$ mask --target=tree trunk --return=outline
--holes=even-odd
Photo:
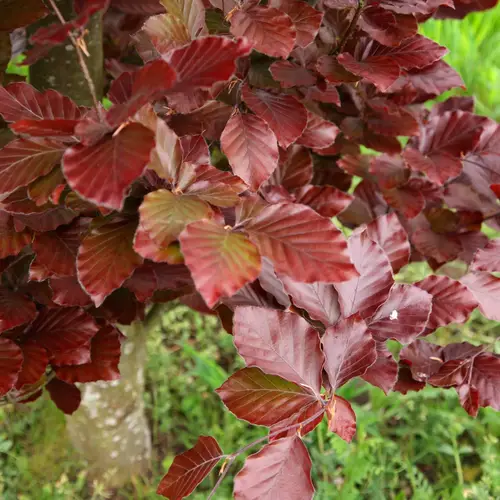
[[[79,385],[82,392],[82,402],[80,408],[71,416],[67,418],[67,426],[70,437],[74,445],[83,455],[89,463],[89,477],[97,479],[108,488],[116,488],[128,482],[131,476],[146,473],[150,467],[151,449],[151,437],[144,410],[143,394],[144,390],[144,368],[146,356],[146,330],[144,324],[136,323],[131,326],[119,328],[128,336],[122,347],[122,357],[120,363],[121,380],[110,382],[99,382]]]
[[[144,369],[146,354],[146,325],[138,323],[128,327],[119,328],[128,336],[122,347],[122,356],[120,364],[121,380],[111,382],[99,382],[81,385],[82,399],[80,408],[71,416],[67,418],[67,426],[70,437],[74,445],[89,463],[89,476],[109,488],[116,488],[128,482],[133,475],[142,474],[148,470],[151,456],[151,438],[144,410],[143,396],[144,390]],[[81,105],[93,106],[92,96],[81,69],[76,51],[69,40],[65,44],[55,47],[43,58],[30,68],[30,83],[40,90],[54,89],[68,96]],[[102,18],[98,13],[88,25],[89,33],[85,38],[90,57],[85,58],[96,89],[98,99],[102,96],[103,80]],[[66,21],[74,17],[73,0],[55,0]],[[59,21],[53,16],[49,16],[30,29],[31,33],[40,26]]]

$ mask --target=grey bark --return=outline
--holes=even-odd
[[[81,385],[82,401],[80,408],[71,416],[67,418],[67,429],[74,446],[81,452],[89,465],[89,478],[98,480],[100,484],[108,488],[117,488],[130,481],[131,476],[145,473],[149,469],[151,454],[151,442],[150,433],[144,410],[143,396],[144,390],[144,370],[146,354],[146,326],[138,323],[128,327],[119,328],[128,336],[122,347],[122,356],[120,364],[121,380],[111,382],[99,382]],[[66,44],[53,48],[50,53],[30,68],[30,83],[40,90],[54,89],[70,97],[80,105],[93,106],[91,93],[82,72],[75,49],[68,40]],[[102,93],[103,79],[102,20],[97,14],[88,25],[89,33],[85,38],[90,56],[86,60],[99,97]],[[55,0],[66,21],[73,18],[73,0]],[[31,34],[39,26],[59,21],[52,15],[30,28]]]

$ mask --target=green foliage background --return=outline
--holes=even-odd
[[[136,481],[120,492],[107,492],[98,484],[89,485],[86,480],[86,465],[72,450],[66,435],[63,415],[45,398],[21,410],[0,409],[0,498],[7,500],[99,500],[108,498],[138,500],[159,498],[154,492],[156,485],[176,454],[193,445],[200,434],[214,435],[225,451],[235,450],[264,433],[263,429],[253,428],[223,410],[221,402],[213,392],[243,362],[237,356],[230,336],[221,330],[216,319],[195,314],[182,305],[165,312],[161,327],[150,333],[148,341],[147,391],[145,397],[154,443],[154,471],[150,478]],[[353,402],[359,424],[355,441],[349,445],[330,433],[323,424],[305,438],[311,454],[318,500],[453,499],[468,498],[482,500],[500,498],[500,415],[490,409],[481,409],[477,419],[470,418],[460,406],[455,392],[430,388],[406,396],[396,393],[385,396],[379,389],[354,381],[343,388],[340,394]],[[488,12],[470,15],[463,21],[431,21],[422,26],[422,32],[450,49],[446,60],[460,72],[468,87],[466,94],[475,96],[477,111],[500,121],[500,7]],[[476,312],[465,326],[441,329],[434,335],[437,342],[489,342],[500,335],[500,324],[486,320]],[[413,264],[405,269],[401,279],[411,281],[422,277],[429,271],[424,264]],[[194,500],[204,500],[217,477],[215,471],[202,485]],[[232,476],[217,493],[217,500],[231,499]]]

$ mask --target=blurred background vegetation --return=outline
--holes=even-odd
[[[147,391],[144,395],[154,444],[153,472],[150,477],[132,482],[127,488],[117,492],[105,492],[99,483],[87,484],[86,466],[72,449],[66,435],[64,417],[46,397],[22,409],[0,409],[0,499],[7,500],[96,500],[107,499],[142,500],[159,498],[155,493],[156,486],[176,454],[192,446],[200,434],[213,435],[226,451],[235,450],[264,433],[264,429],[253,428],[225,411],[214,390],[235,370],[242,366],[229,336],[219,326],[217,319],[198,315],[185,306],[171,307],[164,315],[161,326],[150,333],[148,341]],[[313,459],[313,471],[318,500],[453,499],[500,499],[500,415],[490,409],[481,409],[477,419],[470,418],[460,406],[455,391],[428,388],[418,393],[384,395],[379,389],[355,381],[342,388],[339,394],[352,401],[357,415],[358,432],[350,446],[330,433],[323,424],[305,438]],[[422,26],[422,32],[450,49],[447,61],[460,72],[468,88],[465,93],[476,98],[477,112],[500,120],[500,6],[491,11],[471,15],[462,21],[431,21]],[[489,342],[500,335],[500,324],[486,320],[476,311],[465,326],[444,328],[435,333],[432,340],[441,343],[467,341],[474,343]],[[429,272],[425,264],[413,264],[404,269],[400,279],[410,281],[423,278]],[[216,479],[215,470],[191,498],[204,500]],[[231,496],[231,475],[217,494],[217,500],[229,500]]]

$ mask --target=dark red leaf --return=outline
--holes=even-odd
[[[470,266],[470,271],[479,271],[500,272],[500,239],[493,239],[482,249],[480,249],[475,253],[474,258]]]
[[[237,307],[234,317],[234,343],[239,353],[243,358],[248,366],[256,366],[268,374],[279,376],[314,392],[319,399],[320,395],[322,367],[325,359],[321,350],[319,335],[305,320],[296,314],[253,307]]]
[[[320,28],[323,17],[322,12],[318,11],[302,0],[278,0],[270,3],[270,7],[276,7],[287,14],[291,18],[296,30],[296,44],[300,47],[304,48],[314,41]]]
[[[316,64],[316,70],[329,82],[333,84],[350,83],[354,83],[360,80],[361,78],[349,71],[348,72],[342,63],[334,56],[323,55],[318,60]]]
[[[68,138],[75,135],[75,131],[76,125],[80,122],[77,120],[64,120],[60,119],[56,120],[28,120],[20,120],[10,125],[10,129],[17,134],[22,134],[34,137],[64,137]]]
[[[136,227],[136,223],[126,219],[117,218],[110,221],[95,224],[88,235],[84,238],[79,250],[77,264],[79,281],[90,296],[97,307],[101,305],[107,296],[122,285],[125,280],[130,277],[136,268],[142,264],[142,259],[133,249],[133,240]]]
[[[287,59],[295,44],[296,38],[296,31],[293,23],[290,17],[286,14],[278,9],[261,6],[252,6],[247,9],[237,10],[231,17],[231,33],[236,36],[246,37],[256,50],[272,57],[279,57]]]
[[[391,86],[400,77],[400,67],[392,57],[388,56],[370,56],[360,61],[356,60],[350,53],[342,53],[337,58],[339,63],[349,72],[364,78],[371,82],[382,92],[386,92]]]
[[[228,159],[234,173],[244,180],[255,192],[263,182],[268,179],[277,166],[278,162],[278,147],[276,137],[264,120],[255,115],[236,113],[229,120],[221,136],[221,142],[222,148]]]
[[[299,138],[304,131],[308,122],[308,115],[305,107],[294,96],[283,94],[275,94],[259,89],[255,89],[251,90],[248,85],[244,85],[242,92],[242,96],[245,102],[255,114],[265,121],[274,133],[281,147],[285,149]]]
[[[201,481],[207,476],[223,456],[223,452],[215,439],[210,436],[200,436],[197,441],[194,447],[181,454],[176,456],[166,475],[162,479],[157,489],[157,494],[162,496],[171,500],[180,500],[190,495]]]
[[[44,348],[39,346],[32,342],[29,342],[21,345],[23,360],[22,368],[19,374],[16,385],[16,389],[20,389],[25,385],[31,385],[37,383],[45,373],[49,360],[47,352]]]
[[[178,76],[170,64],[160,59],[147,64],[132,74],[132,84],[129,96],[125,95],[123,97],[129,97],[124,102],[120,102],[114,105],[106,114],[106,122],[112,127],[116,127],[138,112],[140,108],[172,88]],[[117,101],[117,90],[112,87],[110,91],[114,100]],[[116,82],[120,83],[124,76],[122,75]]]
[[[112,137],[105,137],[96,144],[88,147],[79,145],[66,149],[63,160],[63,171],[70,186],[79,194],[86,199],[98,205],[113,209],[121,210],[129,187],[143,172],[149,161],[150,152],[154,145],[153,132],[138,123],[132,123],[123,128],[118,134]]]
[[[2,16],[0,22],[0,31],[12,31],[17,28],[21,28],[34,22],[41,18],[45,17],[50,12],[47,8],[42,0],[28,0],[22,4],[15,0],[2,0]]]
[[[48,174],[53,168],[60,161],[66,146],[56,142],[42,139],[35,140],[19,139],[11,142],[0,151],[0,194],[11,193],[18,188],[27,185],[39,177]]]
[[[210,220],[204,220],[188,225],[180,236],[181,249],[186,263],[192,274],[196,287],[203,297],[207,304],[211,308],[223,297],[230,297],[247,283],[254,281],[260,273],[261,267],[261,261],[259,253],[256,247],[244,234],[233,232]],[[219,277],[214,280],[214,276]]]
[[[35,303],[30,300],[22,294],[16,291],[12,291],[3,286],[0,289],[0,333],[24,324],[32,322],[36,318],[37,312]]]
[[[347,254],[347,245],[342,234],[329,220],[320,216],[310,208],[303,205],[282,203],[268,206],[245,224],[245,228],[259,249],[260,253],[270,259],[279,274],[284,274],[298,281],[312,283],[317,281],[330,282],[345,281],[356,275],[356,271]],[[306,240],[303,235],[308,235]]]
[[[307,126],[301,136],[297,141],[298,144],[311,148],[323,149],[333,144],[340,130],[336,125],[326,120],[314,113],[308,112]]]
[[[410,367],[412,377],[419,382],[426,382],[430,376],[439,371],[444,362],[443,355],[443,347],[421,340],[417,340],[405,347],[400,352],[400,362],[404,363]]]
[[[460,158],[454,157],[446,152],[442,153],[432,153],[425,155],[416,149],[411,148],[403,150],[403,158],[413,171],[414,170],[426,173],[430,180],[442,186],[445,182],[458,176],[462,170],[462,164]]]
[[[287,276],[280,276],[286,291],[292,298],[294,305],[307,311],[311,318],[320,321],[326,325],[332,325],[336,323],[340,316],[340,307],[338,301],[338,295],[333,285],[319,282],[308,284],[295,281]]]
[[[331,186],[320,186],[306,185],[295,192],[296,202],[305,205],[309,206],[319,214],[328,218],[334,217],[344,210],[352,202],[353,198],[352,196],[342,191]]]
[[[71,415],[77,410],[80,405],[81,399],[81,394],[79,389],[75,385],[64,382],[55,378],[48,383],[46,387],[52,400],[58,408],[66,414]]]
[[[414,285],[429,293],[432,297],[432,309],[427,328],[431,331],[451,323],[464,324],[472,312],[479,305],[467,287],[459,282],[445,276],[433,276],[428,277]]]
[[[31,242],[33,237],[32,232],[28,229],[19,232],[14,229],[14,220],[12,216],[3,210],[0,213],[0,259],[8,257],[12,255],[16,255],[27,245]]]
[[[289,88],[299,86],[304,86],[308,87],[316,83],[316,78],[311,71],[290,61],[286,60],[287,61],[277,61],[272,64],[269,69],[274,79],[280,82],[283,88]]]
[[[246,39],[240,38],[235,40],[219,36],[207,36],[192,41],[189,45],[174,50],[168,54],[167,59],[177,73],[177,83],[176,87],[181,93],[191,88],[203,88],[210,89],[213,84],[231,79],[236,67],[236,59],[248,55],[253,47]]]
[[[381,341],[392,338],[404,344],[412,342],[425,328],[429,319],[432,307],[432,296],[424,290],[420,289],[415,286],[402,284],[394,284],[386,301],[368,321],[369,328],[375,339]]]
[[[407,234],[395,213],[391,213],[377,218],[366,227],[367,235],[381,247],[388,258],[391,264],[394,273],[396,273],[409,262],[410,254],[410,245]]]
[[[346,319],[343,319],[335,325],[328,328],[322,338],[323,350],[326,358],[325,365],[325,369],[332,389],[335,390],[354,377],[361,376],[367,371],[370,366],[374,364],[377,358],[376,345],[371,334],[366,325],[359,315],[353,315]]]
[[[411,237],[412,242],[418,251],[426,257],[431,257],[439,263],[443,263],[453,260],[458,257],[462,250],[462,246],[457,236],[453,234],[449,235],[436,233],[429,228],[420,228],[415,231]]]
[[[26,335],[28,339],[45,348],[51,353],[61,353],[77,349],[90,341],[97,332],[98,327],[91,316],[80,308],[74,307],[72,308],[62,308],[46,309],[40,312],[37,318],[31,325]]]
[[[420,391],[425,387],[426,383],[414,380],[411,373],[410,368],[406,365],[400,363],[399,368],[397,381],[393,389],[394,391],[399,392],[405,395],[410,391]]]
[[[302,408],[316,401],[317,397],[308,389],[274,375],[268,375],[257,368],[244,368],[234,374],[216,391],[230,411],[238,417],[255,425],[272,426],[296,413]]]
[[[267,445],[257,453],[248,457],[243,468],[236,476],[234,490],[235,499],[240,500],[274,500],[281,497],[290,500],[312,500],[315,491],[311,478],[311,461],[306,447],[299,436],[284,437]]]
[[[278,167],[274,171],[268,180],[268,184],[282,186],[289,191],[303,187],[311,181],[313,173],[313,164],[311,156],[308,150],[302,146],[292,145],[286,152],[280,151],[280,155]]]
[[[79,364],[75,366],[65,366],[57,367],[55,371],[58,378],[68,383],[73,383],[78,382],[82,383],[93,382],[101,380],[108,381],[117,380],[120,376],[119,365],[121,350],[121,333],[115,328],[111,326],[105,326],[100,329],[92,339],[90,346],[91,360],[83,364]]]
[[[479,309],[483,315],[492,320],[496,321],[500,321],[500,309],[498,305],[500,298],[500,279],[486,272],[471,272],[466,275],[460,280],[472,293],[479,304]]]
[[[398,365],[390,351],[387,348],[384,342],[376,342],[376,346],[377,358],[374,364],[369,367],[362,377],[366,381],[375,386],[380,388],[387,394],[393,389],[398,377]]]
[[[6,338],[0,337],[0,396],[5,395],[16,383],[22,368],[23,360],[23,353],[20,347],[12,341]]]
[[[322,402],[316,401],[293,415],[288,419],[284,420],[273,426],[269,429],[270,439],[269,437],[270,442],[286,437],[292,437],[295,435],[304,436],[315,429],[320,424],[323,419],[326,408],[324,408]],[[318,416],[310,422],[303,424],[303,423],[318,414]],[[281,428],[283,431],[279,432]],[[323,409],[323,412],[319,411]]]
[[[348,239],[349,254],[360,276],[341,283],[337,283],[335,287],[339,295],[339,303],[344,317],[348,317],[358,312],[364,319],[373,315],[377,309],[387,298],[394,281],[391,266],[387,257],[381,247],[369,238],[368,233],[364,231],[353,235]]]
[[[19,120],[78,120],[82,115],[85,109],[79,107],[69,98],[51,89],[41,93],[29,84],[22,82],[13,83],[5,87],[0,87],[0,113],[7,122],[15,122]]]
[[[348,442],[351,442],[356,432],[356,416],[349,402],[343,398],[334,395],[327,408],[328,426],[330,431],[335,433],[344,440]]]

